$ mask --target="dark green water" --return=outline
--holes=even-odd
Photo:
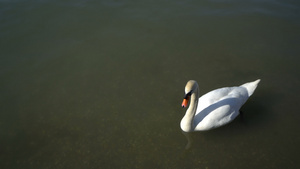
[[[184,169],[241,168],[245,169],[262,168],[299,168],[300,129],[299,124],[300,48],[300,3],[296,1],[271,0],[261,1],[224,1],[220,0],[192,1],[108,1],[42,1],[20,0],[10,1],[0,0],[0,169],[83,168],[95,169],[102,168],[139,168]],[[188,79],[197,79],[202,94],[219,87],[239,85],[259,78],[262,79],[255,93],[242,108],[244,114],[243,118],[239,117],[231,124],[211,131],[194,133],[184,136],[178,124],[186,111],[180,107],[184,92],[184,86]],[[188,139],[190,143],[187,150]]]

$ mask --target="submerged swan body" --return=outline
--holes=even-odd
[[[234,87],[227,87],[221,88],[211,91],[204,95],[199,98],[199,88],[197,82],[193,80],[188,81],[185,87],[185,96],[181,107],[186,107],[190,100],[190,104],[185,114],[180,123],[181,129],[185,132],[200,131],[209,130],[226,124],[232,121],[239,114],[239,110],[241,107],[254,92],[260,80],[260,79],[252,82],[246,83],[240,86]]]

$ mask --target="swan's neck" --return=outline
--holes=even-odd
[[[190,132],[194,130],[194,117],[197,109],[198,103],[199,93],[198,86],[197,89],[193,92],[191,96],[189,108],[187,110],[182,120],[181,121],[181,129],[186,132]]]

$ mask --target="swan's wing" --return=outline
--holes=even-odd
[[[194,120],[194,126],[196,126],[195,130],[206,130],[220,126],[226,124],[234,119],[239,113],[240,108],[248,98],[248,94],[246,89],[242,87],[227,87],[223,88],[217,89],[206,94],[199,98],[198,102],[198,106]]]
[[[229,94],[232,90],[233,89],[229,87],[226,87],[222,88],[216,89],[205,94],[201,96],[198,100],[198,106],[196,114],[198,113],[205,108],[214,103],[220,100]]]
[[[202,111],[202,110],[215,103],[225,99],[228,98],[236,98],[239,103],[239,104],[243,104],[248,98],[248,94],[246,89],[242,87],[226,87],[222,88],[216,89],[205,94],[198,99],[198,105],[196,113],[197,114]]]
[[[220,104],[218,105],[214,105],[210,110],[208,109],[204,109],[203,112],[195,116],[194,122],[196,123],[195,126],[195,130],[209,130],[214,128],[219,127],[228,123],[232,121],[239,113],[239,111],[234,104],[232,105],[229,103],[225,103],[227,102],[231,102],[230,100],[226,100],[225,98],[224,103],[219,102],[215,104]]]

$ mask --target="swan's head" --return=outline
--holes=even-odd
[[[194,80],[189,80],[186,85],[185,88],[185,94],[184,99],[182,103],[182,107],[187,107],[187,105],[192,94],[197,91],[198,87],[198,85],[196,81]]]

